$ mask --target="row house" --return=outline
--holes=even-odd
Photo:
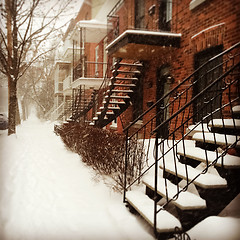
[[[107,14],[113,7],[117,1],[103,0],[84,0],[76,18],[72,19],[66,32],[63,37],[61,46],[56,54],[56,60],[55,65],[51,73],[52,78],[55,84],[54,106],[54,110],[52,113],[52,119],[66,120],[68,119],[77,120],[81,119],[80,112],[89,105],[89,101],[95,96],[95,90],[98,90],[103,81],[107,67],[107,55],[104,49],[106,46],[106,37],[108,28],[107,21]],[[90,114],[90,120],[92,115]]]
[[[128,206],[138,212],[153,228],[157,238],[163,239],[184,234],[195,225],[209,216],[221,214],[227,205],[239,194],[240,144],[239,138],[240,88],[240,34],[240,4],[238,0],[227,1],[223,0],[139,0],[95,1],[84,1],[84,2],[77,18],[65,38],[65,42],[69,41],[71,46],[69,58],[62,59],[56,65],[64,77],[58,83],[63,85],[61,101],[71,96],[72,110],[70,116],[73,122],[82,119],[90,125],[111,130],[126,136],[126,145],[124,161],[123,199]],[[81,88],[83,84],[89,91],[85,107],[80,104]],[[97,13],[92,10],[97,2],[102,4]],[[145,186],[134,192],[133,184]],[[139,145],[131,150],[134,141]],[[72,73],[66,85],[65,80]],[[74,111],[75,105],[78,110],[76,115]],[[133,174],[134,168],[137,174]],[[139,153],[141,148],[143,153]]]

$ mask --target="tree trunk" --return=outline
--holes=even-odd
[[[9,118],[8,127],[8,135],[15,134],[16,132],[16,122],[17,104],[17,87],[16,82],[11,79],[10,78],[8,84],[9,84],[8,88],[9,90],[9,94],[8,111],[9,115],[8,120]]]

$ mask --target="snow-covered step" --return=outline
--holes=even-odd
[[[112,111],[107,111],[106,114],[109,115],[114,115],[114,112]]]
[[[236,105],[238,106],[234,106],[232,109],[233,113],[236,114],[240,114],[240,105]]]
[[[111,95],[110,97],[113,99],[130,99],[130,97],[126,95],[122,96],[118,95]]]
[[[109,104],[120,105],[121,104],[122,105],[127,104],[123,101],[119,101],[114,99],[110,99]],[[105,100],[103,100],[103,104],[106,104],[108,102]]]
[[[132,81],[136,81],[139,79],[137,78],[131,77],[133,78],[127,77],[114,77],[116,78],[112,77],[111,80],[115,80],[113,79],[118,80],[126,80],[130,81],[128,80]]]
[[[116,68],[117,65],[121,66],[134,67],[142,67],[143,65],[139,63],[126,63],[120,62],[116,62],[113,64]]]
[[[114,69],[112,72],[114,75],[115,72],[119,74],[140,74],[140,71],[136,70],[131,71],[125,70]]]
[[[206,156],[207,154],[208,162],[211,163],[216,160],[217,156],[217,153],[214,151],[210,151],[206,150],[196,147],[186,147],[184,152],[183,148],[179,148],[177,152],[179,155],[183,156],[199,161],[207,163],[206,162]],[[226,168],[240,168],[240,157],[227,154],[224,156],[219,158],[216,163],[215,165],[219,167],[221,167],[223,162],[223,167]],[[218,157],[220,154],[221,153],[218,153]]]
[[[127,104],[123,101],[116,101],[112,100],[114,101],[110,100],[109,103],[110,104],[120,104],[122,105]]]
[[[198,125],[191,125],[187,127],[186,131],[188,134],[188,136],[193,136],[195,133],[204,131],[205,132],[209,132],[209,129],[206,123],[205,122],[202,126],[202,124]]]
[[[93,120],[96,120],[94,121],[98,120],[98,117],[93,117]]]
[[[120,107],[118,106],[108,106],[108,109],[111,110],[120,110]]]
[[[153,228],[154,224],[154,201],[149,198],[148,196],[141,192],[137,191],[128,191],[126,197],[127,201]],[[168,232],[173,232],[176,227],[180,228],[181,230],[181,224],[179,220],[174,216],[165,210],[161,210],[157,215],[157,232],[161,233]],[[158,206],[159,208],[160,210],[160,206]]]
[[[118,87],[136,87],[136,85],[134,84],[127,84],[123,83],[125,84],[121,83],[123,84],[114,83],[113,86]]]
[[[204,133],[198,132],[193,135],[192,139],[197,141],[204,142],[204,138],[205,138],[205,142],[208,143],[214,144],[221,145],[225,146],[226,144],[228,146],[233,144],[237,141],[238,141],[236,145],[238,147],[240,147],[240,136],[226,135],[225,134],[213,133],[208,132]]]
[[[224,128],[222,127],[233,129],[240,129],[240,119],[214,119],[210,121],[208,125],[211,127],[220,128]]]
[[[181,192],[178,196],[177,199],[176,197],[179,191],[183,190],[182,189],[181,187],[177,188],[177,186],[166,179],[167,192],[167,195],[166,192],[165,183],[165,179],[159,177],[158,180],[157,184],[158,188],[157,190],[158,194],[165,198],[172,199],[176,199],[172,201],[173,205],[174,204],[178,207],[183,210],[204,209],[206,208],[206,201],[199,196],[193,193],[186,191]],[[154,181],[154,177],[152,176],[147,176],[143,178],[143,183],[148,187],[154,191],[155,190]]]
[[[133,93],[133,90],[129,90],[123,89],[125,90],[121,89],[113,89],[112,92],[117,93]]]
[[[118,106],[108,106],[107,108],[110,110],[118,110],[121,108]],[[105,109],[105,108],[106,107],[102,106],[98,109],[102,110]],[[116,103],[116,105],[117,105],[117,104]]]
[[[183,164],[176,162],[176,166],[173,161],[166,160],[165,163],[165,170],[173,175],[177,175],[179,177],[183,179],[187,180],[187,175],[189,181],[195,180],[192,182],[196,185],[201,187],[205,189],[216,188],[223,188],[227,187],[227,181],[218,175],[212,174],[208,172],[204,174],[202,174],[202,170]],[[162,169],[164,168],[163,163],[161,160],[159,165]],[[175,165],[177,169],[177,174],[176,174]],[[186,170],[187,167],[187,172]]]

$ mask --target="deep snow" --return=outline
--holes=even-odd
[[[122,202],[122,195],[112,191],[109,187],[105,185],[103,180],[96,176],[94,171],[81,162],[80,156],[69,151],[65,148],[59,137],[53,133],[53,123],[42,122],[33,116],[17,128],[17,134],[7,137],[7,132],[0,132],[0,143],[1,199],[0,206],[1,222],[0,229],[1,235],[0,240],[56,240],[107,239],[112,240],[119,239],[154,239],[152,235],[149,233],[149,229],[141,219],[131,214]]]
[[[7,131],[0,131],[0,240],[99,240],[103,239],[110,240],[153,240],[152,232],[143,220],[129,212],[122,202],[122,195],[113,191],[105,184],[103,179],[96,175],[94,171],[81,162],[80,156],[67,150],[59,137],[53,133],[53,123],[47,122],[42,122],[32,115],[27,121],[17,128],[17,134],[7,137]],[[191,239],[204,240],[238,240],[240,235],[240,218],[239,195],[234,204],[226,209],[217,217],[210,217],[196,225],[193,229],[188,231]]]

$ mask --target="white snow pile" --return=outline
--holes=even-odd
[[[191,239],[204,240],[239,240],[240,234],[240,218],[212,216],[207,218],[203,221],[198,224],[192,229],[188,231],[189,236],[190,235]]]
[[[32,117],[17,128],[17,134],[8,137],[6,131],[0,131],[0,159],[1,183],[0,187],[1,191],[0,206],[0,240],[78,240],[85,239],[90,240],[101,239],[118,240],[127,239],[154,239],[148,227],[138,218],[130,213],[123,203],[121,194],[114,192],[108,187],[104,183],[102,179],[97,180],[93,170],[83,164],[79,156],[67,150],[66,149],[58,136],[53,133],[53,124],[42,122],[34,117]]]
[[[103,179],[96,176],[94,171],[82,163],[80,156],[66,149],[58,136],[53,133],[53,124],[48,122],[42,122],[33,116],[17,128],[17,134],[8,137],[6,131],[0,131],[0,236],[0,240],[108,240],[153,240],[152,231],[144,221],[135,215],[131,214],[122,202],[122,195],[113,191],[105,184]],[[188,232],[192,239],[216,240],[231,239],[237,240],[240,235],[239,229],[239,213],[236,218],[222,217],[211,217],[198,224]]]

